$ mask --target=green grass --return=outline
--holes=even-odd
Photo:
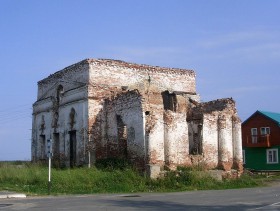
[[[206,173],[193,169],[180,169],[180,171],[168,171],[164,178],[153,180],[141,175],[126,164],[119,168],[115,168],[111,166],[103,168],[94,168],[56,169],[52,168],[52,183],[51,194],[81,194],[104,193],[122,193],[145,192],[168,192],[192,190],[223,189],[234,188],[255,187],[263,184],[264,178],[260,176],[256,178],[245,174],[238,179],[229,179],[221,181],[212,178]],[[0,190],[16,191],[23,192],[29,195],[43,195],[48,194],[48,168],[45,166],[31,164],[27,163],[18,165],[13,163],[0,163]]]

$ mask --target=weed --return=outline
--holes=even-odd
[[[262,185],[265,177],[253,177],[247,174],[242,175],[239,179],[230,179],[219,181],[213,178],[204,171],[197,170],[194,168],[179,168],[175,171],[166,171],[165,176],[157,179],[151,179],[145,176],[141,176],[139,172],[133,169],[130,164],[125,161],[108,159],[97,162],[97,168],[52,169],[51,194],[80,194],[103,193],[118,193],[153,192],[164,192],[194,190],[219,189],[251,187]],[[16,165],[11,163],[0,163],[0,190],[19,191],[32,195],[37,194],[43,195],[48,193],[48,168],[42,165],[30,164]]]
[[[123,170],[129,168],[131,168],[132,164],[128,160],[124,159],[114,158],[108,158],[104,159],[101,159],[97,160],[95,166],[99,169],[108,170],[110,171],[120,169],[118,170]]]

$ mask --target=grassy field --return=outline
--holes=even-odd
[[[140,174],[128,165],[124,165],[115,167],[102,165],[97,168],[52,169],[52,181],[51,194],[80,194],[103,193],[124,193],[147,192],[168,192],[192,190],[221,189],[255,187],[263,184],[264,177],[252,177],[245,174],[238,179],[218,181],[206,174],[194,169],[180,169],[180,171],[168,171],[165,177],[160,179],[152,180]],[[44,166],[27,163],[12,163],[2,162],[0,165],[0,190],[16,191],[25,193],[29,195],[43,195],[48,194],[48,168]]]

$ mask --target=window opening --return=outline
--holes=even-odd
[[[278,163],[278,149],[267,149],[267,163],[270,164],[274,164]]]
[[[261,135],[266,135],[270,134],[270,127],[261,127]]]
[[[59,104],[61,100],[63,91],[63,86],[61,85],[59,85],[57,89],[57,103]]]
[[[170,110],[176,112],[177,104],[177,99],[176,94],[172,93],[169,93],[169,91],[164,91],[166,92],[162,92],[162,95],[164,107],[165,110]]]
[[[58,112],[56,112],[53,114],[52,127],[54,128],[58,127],[58,122],[59,116]]]
[[[42,135],[44,133],[45,125],[45,119],[44,115],[42,115],[41,120],[40,129]]]
[[[72,129],[73,128],[75,123],[75,119],[76,113],[74,108],[72,108],[70,113],[69,116],[69,120],[70,128]]]
[[[258,136],[257,128],[251,128],[251,131],[252,143],[257,143],[258,141],[258,139],[257,134]]]

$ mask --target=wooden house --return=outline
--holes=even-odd
[[[271,171],[280,170],[279,158],[280,148],[280,113],[269,112],[263,111],[257,111],[242,123],[242,135],[243,157],[244,167],[249,169]]]

